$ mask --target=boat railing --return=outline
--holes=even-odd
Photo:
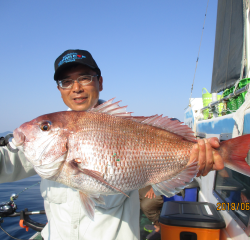
[[[226,96],[225,97],[218,100],[210,103],[206,106],[200,109],[200,112],[203,113],[203,111],[207,109],[211,109],[214,114],[215,112],[214,117],[217,117],[217,114],[215,114],[219,112],[216,112],[215,108],[218,104],[226,102],[230,99],[231,99],[237,96],[246,91],[248,91],[249,87],[250,84],[247,84],[247,85],[240,89],[239,89],[232,93]]]

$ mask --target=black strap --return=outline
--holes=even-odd
[[[0,137],[0,146],[7,146],[8,142],[6,141],[4,137]]]

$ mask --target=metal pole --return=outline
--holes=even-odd
[[[249,86],[249,84],[246,85],[246,86],[238,90],[234,93],[232,93],[225,97],[215,102],[210,103],[209,105],[205,107],[200,110],[202,112],[206,109],[207,109],[219,104],[220,103],[224,101],[228,101],[229,99],[234,97],[248,90]]]

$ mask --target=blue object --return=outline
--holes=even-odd
[[[172,197],[168,198],[164,196],[163,197],[164,202],[169,201],[188,201],[197,202],[198,200],[198,196],[199,186],[198,182],[194,179],[192,182],[187,185],[185,189],[184,198],[182,196],[178,195],[176,195]]]
[[[182,196],[176,195],[172,197],[168,198],[164,196],[163,197],[164,202],[169,201],[188,201],[197,202],[198,188],[188,188],[190,189],[185,189],[185,197],[183,198]]]
[[[197,124],[196,128],[196,132],[198,132],[210,134],[232,133],[234,127],[235,121],[233,118],[234,115],[233,114],[229,114],[221,117],[215,118],[214,118],[207,120],[198,121]],[[245,111],[244,122],[243,135],[245,134],[249,134],[250,132],[250,109],[248,109]]]

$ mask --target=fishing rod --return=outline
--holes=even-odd
[[[3,218],[6,217],[15,217],[19,216],[20,218],[19,223],[20,227],[25,228],[27,232],[30,228],[38,232],[41,232],[43,228],[44,228],[46,224],[39,223],[33,220],[29,217],[30,215],[45,214],[45,210],[35,211],[30,211],[26,208],[22,211],[18,212],[16,211],[17,207],[16,203],[13,201],[17,199],[19,195],[28,189],[40,183],[40,182],[35,183],[37,184],[30,185],[32,186],[26,188],[19,193],[17,194],[13,193],[10,198],[10,202],[4,202],[0,204],[0,229],[13,239],[20,240],[28,240],[26,239],[22,239],[16,238],[10,235],[7,231],[3,229],[1,225],[4,221]]]
[[[20,220],[19,223],[20,227],[25,228],[27,232],[30,228],[40,233],[45,226],[45,224],[39,223],[31,219],[28,215],[46,214],[44,210],[36,211],[30,211],[26,208],[22,211],[18,212],[16,211],[17,207],[16,203],[13,201],[17,199],[19,195],[31,187],[32,187],[40,183],[39,181],[38,183],[34,184],[29,187],[26,188],[19,193],[17,194],[12,194],[9,202],[5,202],[0,204],[0,229],[13,239],[20,240],[24,240],[26,239],[22,239],[16,238],[10,235],[7,231],[3,229],[1,225],[4,221],[3,218],[6,217],[15,217],[20,216]],[[6,146],[10,151],[14,153],[18,152],[18,149],[14,149],[10,144],[9,140],[13,137],[13,133],[9,133],[11,134],[8,134],[4,137],[0,137],[0,146]]]
[[[14,239],[19,240],[24,240],[26,239],[22,239],[16,238],[11,235],[5,230],[3,228],[1,225],[4,222],[3,217],[15,217],[20,216],[20,220],[19,223],[20,227],[25,228],[27,232],[29,229],[30,228],[38,232],[41,232],[43,228],[44,228],[46,224],[39,223],[31,219],[29,216],[30,215],[45,214],[45,212],[44,210],[36,211],[28,211],[28,209],[27,208],[22,211],[18,212],[14,211],[16,210],[16,204],[10,201],[10,202],[5,203],[1,204],[0,205],[0,229],[4,232],[9,236]]]

